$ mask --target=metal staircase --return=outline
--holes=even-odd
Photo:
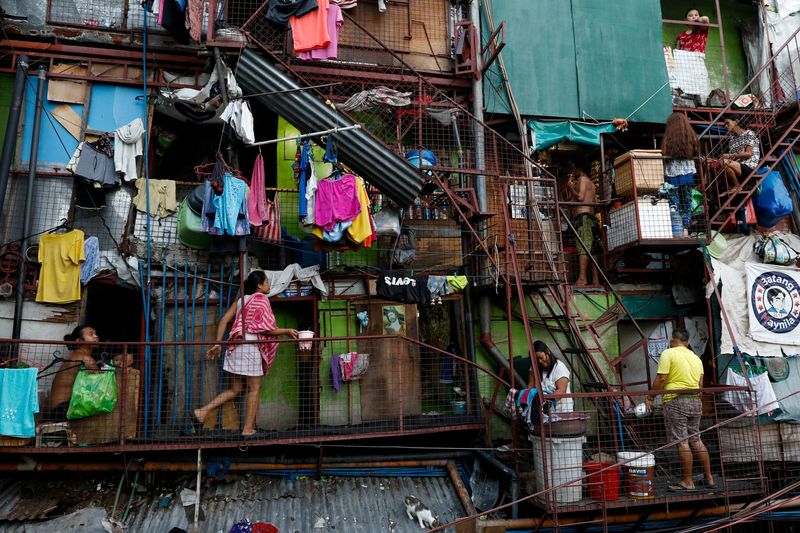
[[[774,52],[770,60],[764,64],[723,110],[716,115],[701,134],[706,174],[706,197],[709,208],[709,225],[712,230],[723,230],[752,197],[765,177],[776,168],[783,158],[793,153],[793,149],[800,140],[800,109],[797,98],[800,92],[800,29],[798,29]],[[732,137],[723,124],[726,116],[734,117],[742,128],[752,130],[761,141],[761,158],[759,168],[740,177],[738,187],[728,184],[724,169],[715,162],[729,150],[729,143]],[[753,94],[755,98],[753,109],[740,109],[734,103],[742,95]]]

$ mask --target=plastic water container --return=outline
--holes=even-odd
[[[680,214],[676,208],[672,207],[670,210],[671,226],[672,232],[672,236],[676,238],[683,237],[683,233],[684,231],[682,219]]]
[[[619,467],[610,468],[612,463],[593,462],[584,463],[583,468],[587,476],[586,481],[588,488],[589,496],[594,499],[600,501],[613,501],[618,500],[619,496],[620,478],[620,472]]]
[[[529,438],[533,445],[533,454],[535,473],[535,485],[537,492],[561,485],[572,480],[576,481],[542,496],[546,499],[552,499],[557,503],[572,503],[580,501],[582,497],[583,460],[583,444],[585,440],[584,436],[566,438],[556,438],[544,439],[544,451],[538,436],[530,435]],[[543,450],[546,455],[546,466],[543,458]],[[545,465],[547,474],[545,480]]]
[[[437,162],[437,159],[433,151],[429,150],[412,150],[405,155],[406,160],[418,168],[425,166],[436,166]]]
[[[629,452],[619,452],[617,455],[617,461],[627,463],[622,465],[622,472],[624,483],[624,489],[629,497],[636,499],[655,498],[655,458],[653,454],[645,454],[645,452],[635,451]]]

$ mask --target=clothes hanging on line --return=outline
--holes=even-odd
[[[740,412],[746,412],[752,409],[758,408],[757,414],[768,414],[781,406],[777,403],[777,398],[770,382],[767,371],[762,373],[750,376],[749,380],[755,395],[753,398],[748,391],[728,391],[723,394],[723,398],[730,403]],[[728,368],[725,375],[725,384],[735,386],[747,386],[747,379],[741,375]]]
[[[273,200],[266,198],[266,216],[262,221],[262,225],[253,228],[252,235],[256,238],[268,242],[281,243],[281,222],[279,202],[278,199],[279,195],[276,190]]]
[[[79,147],[80,151],[75,166],[74,174],[89,183],[98,183],[101,187],[110,188],[118,186],[118,178],[113,158],[96,148],[91,143],[85,142]]]
[[[202,37],[202,30],[205,0],[188,0],[186,11],[186,27],[189,32],[190,37],[195,41],[199,43]]]
[[[264,162],[261,152],[256,157],[251,178],[251,190],[250,198],[248,202],[248,215],[251,226],[262,226],[268,215],[265,185],[265,179]]]
[[[0,435],[21,438],[35,437],[35,420],[34,415],[39,412],[37,377],[38,373],[38,368],[20,368],[18,369],[0,369],[0,411]]]
[[[348,239],[357,244],[362,244],[366,247],[371,247],[372,242],[377,239],[370,211],[370,201],[367,193],[365,184],[362,178],[356,176],[356,191],[360,206],[360,211],[346,231]]]
[[[318,182],[315,209],[315,224],[328,231],[332,230],[337,222],[345,222],[354,220],[362,210],[359,202],[355,176],[351,174],[345,174],[339,180],[326,179]]]
[[[80,280],[83,285],[86,285],[96,274],[100,264],[100,258],[99,241],[96,236],[90,236],[84,240],[84,251],[85,261],[82,262],[80,268]]]
[[[160,5],[158,19],[158,23],[170,33],[175,39],[175,41],[181,44],[189,44],[189,33],[186,27],[186,13],[177,0],[161,0]]]
[[[36,298],[36,302],[55,303],[67,303],[80,300],[81,288],[81,272],[80,263],[85,260],[84,247],[84,233],[80,230],[74,229],[65,233],[46,233],[39,238],[39,244],[38,259],[41,265]]]
[[[204,231],[216,235],[249,235],[249,223],[247,215],[248,208],[247,201],[247,186],[245,182],[226,173],[224,177],[224,186],[222,194],[217,195],[212,191],[209,180],[204,196],[203,215],[201,222]]]
[[[120,173],[125,181],[132,181],[138,178],[137,169],[137,157],[143,155],[143,148],[144,126],[141,118],[137,118],[114,131],[114,158],[115,170]]]
[[[328,30],[328,12],[329,0],[318,0],[318,9],[311,11],[304,15],[290,17],[290,22],[292,33],[292,39],[295,53],[326,47],[330,44],[330,38]]]
[[[358,0],[330,0],[330,4],[339,6],[341,9],[346,10],[352,9],[356,7],[358,3]]]
[[[318,188],[318,181],[314,164],[312,163],[309,167],[309,176],[305,186],[305,193],[303,196],[306,202],[306,216],[300,220],[301,223],[307,226],[315,225],[315,214],[316,192]]]
[[[301,51],[297,54],[299,59],[303,61],[336,60],[338,56],[338,44],[340,29],[344,23],[341,7],[331,2],[327,9],[327,29],[329,37],[329,43],[327,46]]]
[[[298,215],[301,222],[307,215],[308,209],[306,193],[307,183],[307,178],[309,174],[309,168],[312,164],[313,158],[311,152],[311,144],[309,140],[302,140],[298,145],[295,162],[293,168],[298,186]]]
[[[240,99],[236,99],[230,101],[220,117],[225,122],[230,126],[238,138],[242,140],[245,144],[251,144],[255,142],[254,123],[253,116],[248,101]]]
[[[138,178],[135,183],[138,193],[133,199],[133,203],[137,209],[142,212],[149,212],[151,216],[162,218],[169,216],[177,211],[178,205],[176,198],[176,189],[174,180],[165,180]],[[149,210],[148,207],[146,187],[149,180]]]
[[[269,20],[278,24],[284,25],[289,21],[292,16],[300,17],[314,10],[318,9],[318,5],[317,0],[270,0],[265,17]]]
[[[410,276],[402,271],[382,271],[379,276],[377,282],[377,296],[387,300],[406,303],[426,304],[431,298],[431,294],[428,288],[428,275],[422,275]]]
[[[410,105],[412,92],[400,92],[384,86],[379,87],[359,92],[338,106],[339,109],[345,111],[365,111],[377,106],[384,105],[398,107],[402,107]]]

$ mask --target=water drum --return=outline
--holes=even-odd
[[[599,501],[616,501],[619,497],[620,471],[619,467],[608,468],[614,465],[611,463],[604,463],[594,461],[584,463],[583,468],[587,476],[586,480],[590,497]]]
[[[655,498],[655,458],[653,454],[647,454],[644,452],[632,451],[634,452],[619,452],[617,455],[618,462],[626,463],[621,466],[624,483],[624,489],[628,496],[635,499]]]

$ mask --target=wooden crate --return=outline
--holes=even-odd
[[[123,372],[116,372],[116,377],[118,396],[117,403],[113,412],[70,421],[69,425],[75,436],[77,444],[97,444],[117,442],[120,438],[121,413],[124,399],[125,413],[125,439],[131,439],[137,437],[140,374],[140,370],[128,368],[126,372],[127,386],[124,396],[122,395],[123,383]]]
[[[614,162],[615,172],[615,187],[617,196],[634,196],[634,183],[636,188],[636,194],[640,195],[644,193],[657,191],[664,184],[664,167],[660,150],[632,150],[616,158]]]

